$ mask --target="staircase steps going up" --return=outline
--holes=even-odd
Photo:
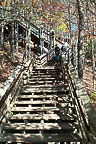
[[[28,83],[23,85],[18,95],[16,96],[14,101],[7,113],[5,120],[2,125],[2,128],[0,136],[0,143],[25,143],[32,144],[34,143],[41,144],[53,142],[62,143],[78,142],[82,143],[82,139],[77,132],[80,128],[77,120],[77,117],[74,103],[73,102],[71,96],[69,92],[68,83],[65,83],[62,77],[62,71],[59,67],[57,69],[53,66],[48,67],[48,66],[44,68],[35,68],[32,72],[29,78],[29,82]]]

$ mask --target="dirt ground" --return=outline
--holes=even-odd
[[[12,60],[12,56],[10,54],[10,50],[9,45],[6,44],[4,48],[4,53],[1,53],[0,51],[0,88],[2,85],[7,79],[11,74],[15,68],[16,68],[19,63],[20,63],[21,65],[23,56],[24,52],[24,49],[20,47],[19,46],[18,57],[16,51],[15,52],[15,60]]]
[[[93,76],[92,63],[90,60],[86,60],[85,63],[86,63],[85,66],[83,73],[83,84],[89,96],[93,93],[96,93],[96,68],[95,71],[95,79],[94,84],[95,82],[95,87],[93,87]]]

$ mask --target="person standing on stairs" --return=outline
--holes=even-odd
[[[65,39],[63,44],[61,48],[61,51],[65,53],[68,49],[69,47],[69,43],[68,45],[67,39]]]
[[[67,39],[65,39],[63,44],[61,48],[62,54],[62,56],[63,60],[67,60],[68,58],[68,51],[69,45],[67,41]]]
[[[56,44],[55,49],[55,51],[57,62],[61,61],[60,60],[60,49],[58,45]]]

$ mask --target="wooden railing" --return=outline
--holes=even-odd
[[[27,80],[29,76],[31,71],[32,71],[33,65],[33,59],[31,59],[23,66],[24,65],[19,66],[21,65],[17,66],[17,67],[13,72],[11,75],[5,82],[0,89],[0,123],[2,123],[2,121],[6,114],[7,110],[9,110],[9,105],[10,107],[11,103],[13,103],[15,96],[16,94],[17,96],[18,92],[22,86],[25,78],[25,74],[27,76]]]
[[[19,13],[18,18],[20,18],[20,19],[19,23],[20,21],[19,25],[21,22],[21,26],[22,26],[26,29],[28,29],[28,25],[27,25],[28,23],[30,27],[31,25],[31,33],[35,34],[35,37],[36,35],[39,39],[40,37],[40,28],[35,25],[27,19],[21,15]],[[50,36],[47,32],[43,31],[43,36],[44,34],[45,41],[49,43],[50,39]]]
[[[67,64],[63,64],[63,74],[66,68],[67,70],[67,79],[69,87],[69,91],[71,92],[72,101],[74,102],[75,106],[76,113],[78,117],[78,121],[80,128],[80,132],[81,132],[80,134],[82,137],[84,141],[84,144],[96,144],[96,112],[90,102],[90,100],[79,78],[78,77],[76,72],[74,68],[70,62],[70,64],[66,63]],[[64,74],[64,79],[66,79],[66,77]],[[79,131],[78,132],[79,134]]]
[[[48,61],[51,60],[55,53],[55,49],[54,48],[50,50],[49,49],[48,53],[45,53],[40,56],[41,66],[45,66],[43,65],[47,64]]]

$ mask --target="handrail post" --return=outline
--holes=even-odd
[[[1,29],[1,41],[2,51],[4,47],[4,7],[2,5],[2,19],[3,19],[1,24],[2,28]]]
[[[44,38],[42,28],[40,31],[40,44],[41,52],[41,56],[44,52]]]
[[[19,26],[17,22],[16,25],[16,32],[15,30],[16,36],[16,45],[17,57],[18,55],[18,47],[19,35]]]
[[[29,40],[29,59],[31,56],[31,27],[29,25],[29,32],[28,30],[29,34],[28,33]]]
[[[50,30],[50,51],[52,48],[52,30]]]

